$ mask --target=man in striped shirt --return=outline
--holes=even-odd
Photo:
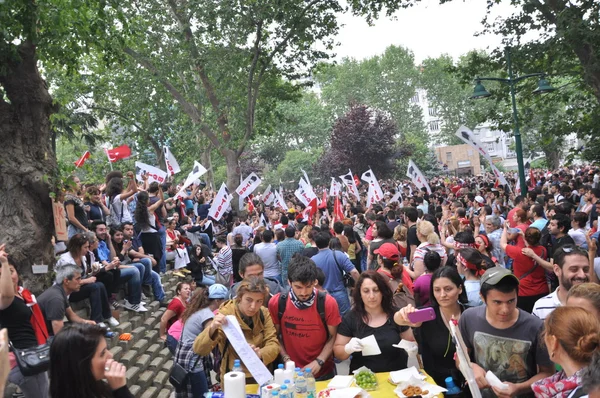
[[[576,245],[568,244],[557,248],[554,255],[554,272],[557,276],[559,281],[559,287],[552,293],[536,301],[532,313],[543,321],[555,308],[565,305],[568,293],[571,287],[579,284],[598,280],[589,265],[588,253]]]

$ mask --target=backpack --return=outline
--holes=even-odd
[[[323,324],[329,337],[329,333],[326,321],[325,306],[325,302],[327,293],[319,291],[317,293],[317,310]],[[286,308],[288,295],[288,292],[281,292],[278,303],[278,318],[280,323]]]

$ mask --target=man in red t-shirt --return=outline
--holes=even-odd
[[[281,293],[274,296],[269,302],[269,310],[277,331],[280,344],[280,352],[284,362],[293,361],[297,367],[310,368],[317,381],[331,379],[335,374],[335,367],[332,356],[333,348],[338,326],[342,322],[337,302],[333,297],[327,294],[319,298],[319,293],[316,288],[317,280],[317,266],[309,257],[297,256],[290,261],[288,268],[288,278],[291,289],[285,298],[285,307],[280,320],[280,313],[279,306]],[[319,301],[325,299],[323,304],[325,323],[319,312]]]

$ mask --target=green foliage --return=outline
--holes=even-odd
[[[285,183],[293,182],[297,183],[301,175],[301,169],[306,170],[312,183],[315,184],[315,179],[312,174],[313,167],[321,154],[321,150],[316,150],[310,151],[292,150],[285,153],[285,157],[273,172],[267,174],[265,183],[271,184],[274,186],[279,186],[279,179]]]
[[[352,59],[345,59],[338,65],[321,65],[317,71],[315,78],[321,87],[323,100],[337,117],[344,115],[353,104],[363,104],[381,111],[388,112],[397,125],[398,131],[403,134],[416,136],[426,139],[426,133],[422,118],[422,112],[420,107],[410,101],[415,94],[419,78],[419,70],[415,67],[413,53],[403,47],[391,46],[386,49],[384,54],[360,61]]]

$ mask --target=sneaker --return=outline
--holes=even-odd
[[[117,310],[119,309],[120,305],[120,303],[116,300],[110,302],[111,308],[116,311]]]
[[[115,327],[119,325],[120,324],[118,320],[113,317],[111,317],[107,320],[108,324],[112,327]]]
[[[182,273],[178,271],[174,272],[173,271],[172,275],[177,276],[183,278],[185,278],[185,275]]]
[[[105,333],[105,337],[111,339],[116,336],[116,333],[111,331],[108,331]]]
[[[148,311],[144,306],[143,304],[132,304],[127,301],[129,300],[125,300],[123,307],[128,310],[136,312],[146,312]]]
[[[189,269],[185,268],[181,268],[179,271],[183,272],[187,274],[191,274],[191,271]]]

